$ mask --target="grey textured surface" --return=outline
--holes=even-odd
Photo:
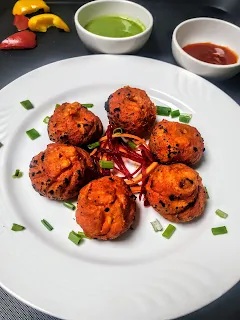
[[[57,320],[57,318],[48,316],[48,315],[41,313],[22,303],[21,302],[10,295],[2,289],[0,287],[0,319],[7,320],[30,320],[34,319],[39,320]]]
[[[90,54],[78,39],[73,23],[73,14],[83,2],[78,0],[71,1],[59,0],[57,1],[47,1],[50,5],[53,12],[61,16],[69,25],[72,31],[71,33],[65,34],[52,29],[45,34],[38,34],[38,48],[26,51],[0,52],[0,89],[16,78],[34,69],[46,64],[63,59]],[[171,54],[170,40],[172,32],[175,26],[182,21],[189,18],[199,16],[209,16],[224,19],[234,23],[240,26],[240,0],[235,0],[139,0],[138,2],[146,6],[152,13],[154,17],[154,27],[152,35],[148,43],[137,55],[158,59],[175,64]],[[189,315],[180,318],[177,320],[240,320],[240,285],[239,283],[219,299],[207,306]],[[24,304],[10,295],[0,288],[0,320],[56,320],[58,319],[42,313]],[[15,0],[0,0],[0,39],[3,39],[10,34],[16,32],[15,28],[12,24],[11,8]],[[234,78],[224,82],[214,83],[239,103],[240,103],[240,90],[239,92],[240,74]],[[83,315],[79,315],[80,320]],[[83,320],[88,320],[85,316]]]

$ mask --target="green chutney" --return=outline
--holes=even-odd
[[[128,18],[119,16],[100,16],[90,21],[86,24],[84,28],[88,31],[97,35],[108,37],[116,38],[120,38],[133,36],[138,34],[144,31],[145,30],[145,26],[140,22],[136,22]]]

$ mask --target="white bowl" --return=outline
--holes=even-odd
[[[184,68],[194,73],[208,78],[223,79],[230,78],[240,72],[240,60],[238,59],[237,63],[229,65],[216,65],[203,62],[194,58],[185,52],[185,51],[181,48],[189,44],[204,42],[209,42],[231,48],[240,58],[240,28],[228,22],[222,20],[202,17],[203,18],[196,18],[184,21],[175,28],[172,38],[172,53],[177,63]]]
[[[77,32],[80,38],[87,48],[94,52],[114,54],[124,54],[134,52],[140,49],[148,40],[152,30],[153,22],[153,18],[150,12],[143,7],[133,2],[122,0],[97,0],[88,3],[79,8],[75,14],[74,20]],[[84,27],[89,21],[99,16],[107,16],[105,15],[125,16],[141,22],[145,25],[146,29],[142,32],[134,36],[122,38],[113,38],[96,35],[86,30]]]

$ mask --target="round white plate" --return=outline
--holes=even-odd
[[[240,211],[239,204],[239,190],[240,172],[239,167],[240,109],[236,103],[224,93],[208,82],[197,76],[175,66],[158,61],[131,56],[117,56],[97,55],[66,60],[51,64],[29,73],[10,84],[0,92],[0,140],[5,144],[0,150],[0,284],[16,297],[36,308],[64,319],[75,320],[82,318],[89,320],[101,319],[110,320],[154,320],[171,319],[191,312],[209,303],[223,294],[239,280],[240,261],[239,240]],[[165,228],[169,223],[150,208],[145,208],[138,202],[138,215],[134,231],[129,230],[120,240],[106,242],[87,240],[78,247],[68,240],[68,235],[71,230],[80,230],[74,219],[74,212],[63,206],[61,202],[55,202],[39,196],[32,188],[28,175],[28,168],[31,158],[45,148],[49,142],[46,125],[42,120],[48,115],[52,114],[56,103],[79,101],[83,103],[94,103],[93,111],[100,117],[106,128],[107,120],[104,103],[112,92],[126,84],[144,89],[156,104],[169,106],[194,115],[190,124],[198,128],[205,140],[206,148],[203,161],[197,168],[201,175],[210,195],[204,216],[197,221],[183,225],[177,225],[177,230],[169,241],[160,234],[153,231],[150,221],[158,218]],[[213,236],[210,228],[225,225],[230,233],[220,236]],[[41,137],[33,141],[29,139],[25,132],[33,127],[41,133]],[[35,106],[33,110],[27,111],[20,105],[20,101],[30,99]],[[13,222],[26,226],[26,231],[16,233],[10,230]],[[52,233],[44,228],[40,221],[43,217],[55,227]],[[219,208],[229,213],[228,220],[220,219],[214,212]],[[18,167],[25,175],[20,179],[12,179],[12,175]]]

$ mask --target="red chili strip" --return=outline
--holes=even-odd
[[[150,162],[151,160],[151,163],[155,161],[149,149],[148,149],[143,145],[139,145],[139,149],[142,151],[144,151],[145,155],[149,160]]]
[[[101,151],[104,153],[115,156],[127,158],[139,163],[142,163],[143,161],[142,157],[140,156],[138,157],[134,155],[130,155],[126,153],[119,151],[113,151],[109,149],[101,148]]]
[[[118,167],[120,171],[124,174],[127,179],[131,179],[132,177],[131,173],[129,171],[126,167],[122,159],[122,158],[119,157],[114,155],[113,158],[114,162]]]
[[[137,173],[142,169],[142,165],[141,165],[132,173],[132,177],[133,176]]]

